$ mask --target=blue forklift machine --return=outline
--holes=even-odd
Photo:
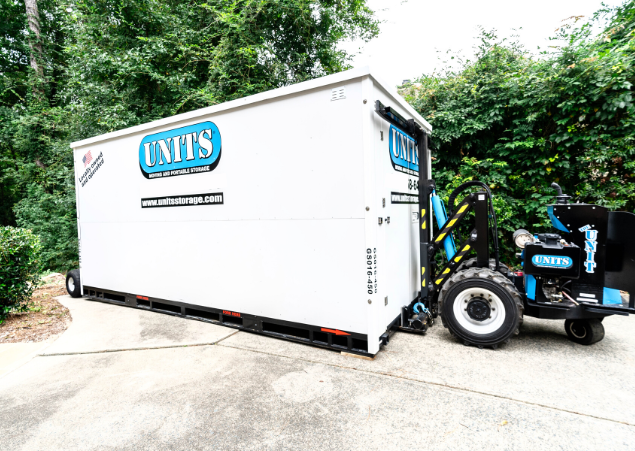
[[[596,343],[604,337],[603,317],[614,315],[630,315],[635,311],[635,214],[621,211],[613,212],[602,206],[570,202],[570,196],[564,194],[557,184],[550,185],[557,191],[555,203],[548,206],[548,214],[554,229],[553,233],[534,234],[522,229],[513,234],[514,243],[519,249],[522,271],[512,271],[499,261],[497,222],[489,187],[481,181],[470,181],[458,187],[450,194],[447,215],[441,198],[435,194],[435,180],[425,180],[428,169],[428,135],[412,120],[406,120],[388,106],[376,102],[375,111],[382,118],[412,136],[417,144],[419,160],[419,222],[421,282],[419,296],[403,311],[400,330],[425,331],[439,314],[444,326],[464,344],[495,348],[517,334],[525,316],[564,321],[566,333],[572,341],[585,345]],[[458,227],[467,221],[471,223],[469,235],[462,237]],[[431,204],[438,228],[435,232],[430,221],[429,206]],[[473,189],[457,205],[456,200],[462,193]],[[493,246],[490,256],[490,234]]]

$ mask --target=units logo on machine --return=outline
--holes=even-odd
[[[538,254],[533,256],[531,261],[533,265],[537,267],[553,268],[566,269],[572,267],[573,261],[571,257],[565,256],[546,255],[542,255]]]
[[[396,171],[405,173],[411,175],[418,176],[419,167],[418,154],[415,140],[397,128],[391,125],[389,132],[389,148],[391,160],[393,167]]]
[[[582,231],[585,235],[585,244],[586,260],[584,263],[586,273],[594,273],[594,270],[597,264],[594,260],[595,255],[597,251],[597,244],[598,230],[591,229],[591,225],[587,225],[578,229],[581,233]]]
[[[141,171],[146,178],[150,179],[209,172],[215,169],[221,159],[221,136],[218,128],[212,121],[196,124],[158,133],[144,137],[139,146],[139,162]]]

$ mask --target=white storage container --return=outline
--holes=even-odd
[[[377,100],[431,132],[431,127],[394,90],[379,82],[367,67],[328,76],[73,143],[80,245],[81,286],[85,297],[216,321],[237,327],[360,354],[377,354],[383,334],[400,319],[401,309],[416,298],[420,284],[418,246],[417,165],[413,140],[379,117],[374,110]]]

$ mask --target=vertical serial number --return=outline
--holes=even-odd
[[[366,256],[366,272],[368,280],[367,281],[367,286],[368,294],[372,295],[377,293],[377,265],[376,248],[368,248]]]

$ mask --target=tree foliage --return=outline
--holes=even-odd
[[[570,24],[562,27],[554,38],[553,43],[565,42],[535,57],[513,42],[499,38],[492,32],[483,32],[475,59],[464,63],[459,70],[425,76],[403,89],[404,96],[434,127],[432,141],[435,177],[443,195],[466,180],[481,179],[492,187],[502,235],[507,246],[507,259],[513,254],[511,233],[520,226],[537,232],[551,229],[545,206],[552,202],[555,194],[549,184],[556,182],[577,201],[602,205],[611,209],[633,211],[635,204],[634,178],[635,174],[635,108],[631,89],[635,81],[635,2],[631,0],[618,8],[601,10],[585,25]],[[603,23],[607,24],[599,35],[594,30]]]
[[[81,119],[81,134],[109,131],[238,98],[308,79],[341,71],[347,67],[348,55],[336,48],[340,40],[359,36],[368,40],[378,32],[377,25],[363,0],[233,0],[188,1],[154,0],[108,0],[77,3],[69,20],[65,23],[68,86],[63,97]]]
[[[47,269],[66,270],[78,266],[73,160],[69,144],[74,141],[343,70],[349,67],[350,55],[338,48],[340,41],[352,38],[372,39],[378,32],[378,24],[364,0],[88,0],[71,3],[54,0],[39,0],[40,36],[35,36],[28,26],[24,3],[20,0],[0,0],[0,10],[4,19],[0,27],[0,224],[27,227],[40,237],[43,245],[42,266]],[[41,74],[30,66],[31,50],[35,44],[42,46]]]

